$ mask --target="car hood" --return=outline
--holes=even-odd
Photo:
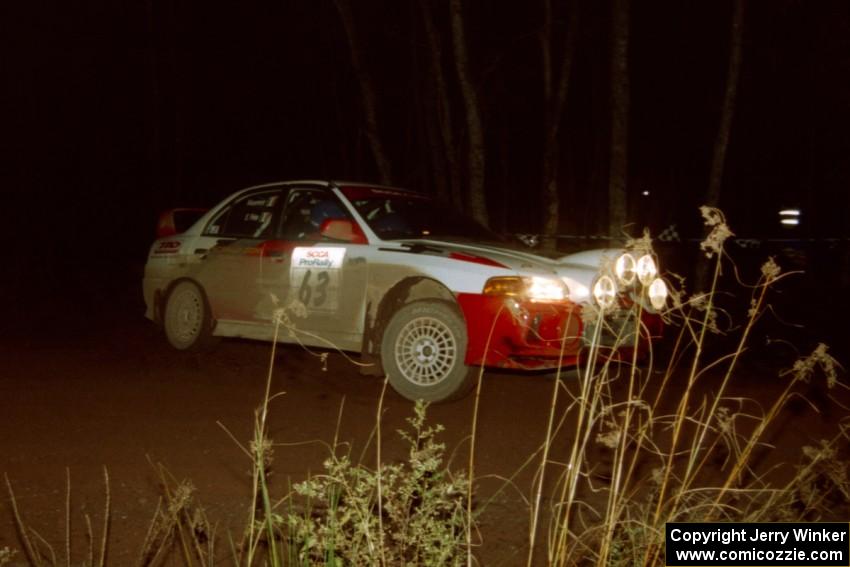
[[[471,255],[494,261],[521,275],[555,275],[565,280],[569,286],[573,281],[590,289],[600,271],[615,260],[624,250],[618,249],[602,249],[588,250],[554,259],[496,244],[460,242],[426,239],[416,239],[399,242],[405,247],[423,247],[429,251],[447,255],[453,253]]]

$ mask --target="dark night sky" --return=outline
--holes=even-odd
[[[359,93],[339,18],[331,0],[262,2],[105,1],[27,4],[3,16],[13,28],[4,51],[2,178],[7,226],[26,231],[35,226],[43,257],[65,263],[103,251],[110,257],[142,261],[158,211],[176,205],[209,205],[234,190],[252,183],[295,178],[343,178],[378,181],[362,128]],[[850,3],[842,1],[766,0],[747,3],[742,74],[722,202],[738,235],[774,235],[778,206],[802,205],[806,222],[798,234],[809,236],[847,236],[850,93]],[[695,232],[701,195],[705,191],[725,79],[731,1],[668,2],[633,2],[631,29],[630,193],[652,190],[633,220],[660,228],[672,222]],[[540,223],[539,181],[542,128],[538,5],[471,0],[464,3],[473,74],[481,91],[488,148],[487,184],[495,228],[527,232]],[[398,184],[429,191],[433,183],[423,131],[428,57],[417,3],[410,1],[352,2],[379,99],[379,120]],[[587,1],[581,3],[581,33],[562,138],[564,232],[600,232],[590,221],[604,205],[607,180],[609,2]],[[438,24],[445,32],[445,1],[435,1]],[[25,246],[18,261],[29,261]]]

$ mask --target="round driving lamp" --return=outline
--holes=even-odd
[[[620,283],[626,286],[631,285],[635,280],[637,276],[636,271],[636,262],[633,256],[628,253],[624,253],[617,258],[615,265],[615,272]]]
[[[649,286],[657,274],[657,267],[655,262],[651,255],[647,254],[637,260],[636,267],[636,272],[638,280],[645,286]]]
[[[593,287],[593,295],[598,305],[604,310],[612,306],[615,300],[617,291],[615,282],[610,276],[604,275],[596,281]]]
[[[660,278],[655,278],[648,287],[648,295],[650,303],[655,310],[660,310],[665,306],[668,295],[668,289],[666,283]]]

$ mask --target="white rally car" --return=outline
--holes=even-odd
[[[593,300],[604,309],[608,337],[638,326],[624,314],[637,288],[650,290],[641,328],[658,330],[659,318],[651,314],[665,302],[666,290],[651,254],[638,258],[620,251],[595,250],[552,259],[516,248],[472,220],[426,196],[401,189],[344,182],[294,181],[255,186],[239,191],[200,216],[187,230],[181,232],[176,224],[194,210],[180,208],[163,214],[146,264],[143,287],[147,317],[161,324],[171,346],[184,351],[209,347],[214,337],[236,337],[287,342],[359,352],[375,373],[386,373],[392,386],[406,398],[436,401],[457,397],[468,391],[478,366],[524,369],[547,368],[575,364],[589,333],[580,311]],[[599,264],[606,253],[618,275],[602,273]]]

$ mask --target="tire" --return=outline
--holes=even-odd
[[[216,341],[212,334],[212,319],[208,303],[202,289],[196,284],[190,281],[181,281],[172,288],[167,297],[163,312],[163,327],[166,339],[173,348],[183,351],[200,351],[207,350],[213,346]]]
[[[436,402],[459,398],[468,393],[473,383],[474,373],[464,362],[467,344],[467,338],[465,322],[457,311],[447,303],[432,301],[422,301],[405,305],[394,314],[383,333],[381,344],[381,359],[390,383],[397,392],[408,399]]]

